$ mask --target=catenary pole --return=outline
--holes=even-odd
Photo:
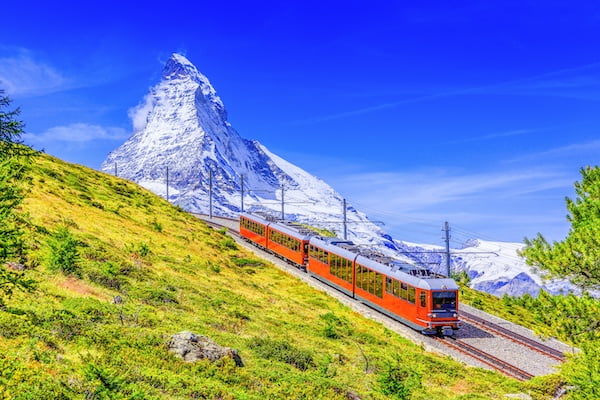
[[[285,219],[284,208],[284,193],[285,189],[283,184],[281,184],[281,219],[283,220]]]
[[[167,165],[166,170],[166,198],[168,202],[169,200],[169,168]]]
[[[243,214],[244,210],[244,177],[242,173],[240,176],[241,198],[241,211]]]
[[[445,250],[446,257],[446,274],[449,278],[450,276],[451,270],[450,247],[450,230],[449,223],[446,221],[444,224],[443,230],[445,233],[445,238],[444,236],[446,251]]]
[[[344,197],[343,202],[343,234],[344,240],[347,240],[347,209],[346,200]]]
[[[209,169],[209,216],[211,220],[213,217],[212,195],[213,187],[213,173],[212,169]]]

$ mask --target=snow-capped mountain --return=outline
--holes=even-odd
[[[150,90],[143,103],[130,113],[134,124],[134,133],[123,145],[111,152],[100,169],[111,174],[116,170],[119,176],[132,180],[162,196],[167,196],[167,169],[168,169],[168,200],[192,212],[236,217],[243,207],[245,211],[266,210],[275,216],[285,215],[286,219],[312,223],[327,221],[324,226],[342,235],[343,197],[323,181],[273,154],[258,142],[243,139],[229,123],[224,105],[207,78],[184,56],[174,53],[164,66],[161,81]],[[348,232],[348,239],[363,243],[392,245],[375,224],[369,222],[366,216],[351,207],[347,207],[347,221],[353,225]]]
[[[532,270],[518,254],[525,244],[502,242],[497,242],[478,240],[470,240],[462,249],[451,249],[451,268],[453,273],[465,271],[470,279],[472,288],[499,296],[506,294],[514,296],[519,296],[527,293],[535,297],[542,289],[554,294],[567,293],[576,289],[566,281],[553,280],[545,281],[540,274]],[[399,241],[395,241],[396,247],[402,252],[408,255],[417,263],[424,265],[430,265],[436,272],[445,273],[446,265],[446,256],[441,246],[414,244]]]
[[[285,218],[332,230],[343,237],[343,197],[323,181],[272,153],[258,142],[243,139],[228,121],[224,104],[207,78],[184,56],[174,53],[164,66],[161,81],[152,88],[142,103],[130,113],[134,129],[132,136],[121,146],[109,154],[101,169],[136,182],[162,196],[191,212],[236,217],[240,211],[266,211],[275,216],[284,214]],[[516,253],[519,244],[499,244],[477,241],[471,247],[453,252],[452,261],[454,271],[466,270],[471,278],[474,287],[496,294],[507,294],[537,293],[543,284],[540,278],[532,273]],[[347,206],[347,238],[357,243],[372,246],[388,254],[444,272],[445,259],[441,247],[406,243],[393,239],[352,206]]]

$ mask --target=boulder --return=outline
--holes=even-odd
[[[201,335],[197,335],[189,331],[184,331],[173,335],[167,344],[169,350],[187,362],[193,362],[204,359],[207,359],[213,362],[226,357],[231,358],[237,366],[242,367],[244,366],[241,358],[235,349],[220,346],[207,337]]]
[[[7,262],[9,263],[5,263],[4,266],[9,269],[16,271],[24,271],[26,268],[26,266],[20,263],[14,262]]]

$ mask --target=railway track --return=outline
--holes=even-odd
[[[530,338],[521,335],[485,319],[461,310],[460,313],[460,319],[464,322],[477,326],[493,334],[501,336],[514,342],[561,362],[564,362],[566,358],[563,352],[562,352]]]
[[[468,344],[461,340],[450,337],[434,337],[435,340],[442,343],[446,346],[471,357],[495,370],[496,370],[506,375],[517,379],[523,381],[533,378],[533,375],[515,366],[488,353],[480,349]]]

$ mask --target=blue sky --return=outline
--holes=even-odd
[[[553,241],[562,239],[567,233],[565,197],[572,197],[580,166],[597,165],[600,148],[600,3],[595,1],[547,2],[514,1],[490,2],[467,1],[414,3],[385,1],[203,2],[182,0],[151,5],[107,1],[93,7],[84,2],[10,2],[3,5],[3,34],[0,43],[0,85],[21,109],[29,143],[63,159],[95,168],[132,133],[129,113],[160,78],[161,66],[174,51],[185,54],[212,82],[228,110],[230,122],[243,137],[260,141],[275,153],[325,180],[351,202],[399,239],[441,244],[441,225],[448,220],[453,230],[453,247],[470,237],[519,242],[540,232]]]

